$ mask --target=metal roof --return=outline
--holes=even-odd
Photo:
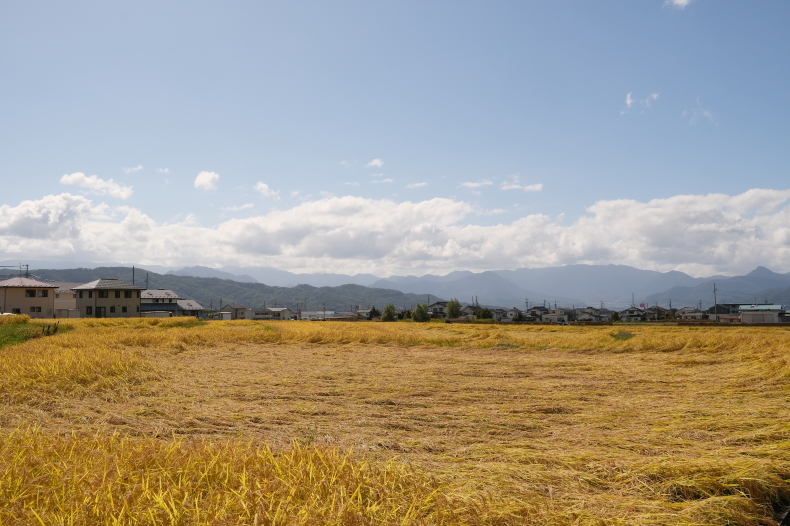
[[[180,296],[171,290],[163,289],[150,289],[146,290],[143,290],[141,294],[141,299],[180,299]]]
[[[72,290],[114,289],[127,290],[143,290],[143,288],[117,279],[99,279],[76,287]]]
[[[738,308],[742,311],[775,311],[780,310],[778,311],[784,310],[782,305],[771,304],[773,305],[742,305]]]
[[[55,288],[54,284],[39,281],[27,278],[19,277],[15,277],[0,282],[0,287],[39,288]]]

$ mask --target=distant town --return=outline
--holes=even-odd
[[[176,290],[143,287],[120,279],[102,278],[87,282],[56,282],[37,279],[20,267],[20,275],[0,281],[0,314],[22,314],[41,319],[159,317],[187,316],[219,320],[310,320],[341,321],[376,320],[391,321],[409,319],[421,322],[439,318],[452,323],[486,322],[495,323],[555,324],[595,324],[651,322],[769,324],[790,323],[790,317],[783,305],[770,303],[716,303],[708,308],[702,306],[662,307],[656,304],[634,303],[622,310],[611,310],[603,306],[565,307],[543,303],[535,305],[525,299],[524,307],[501,308],[481,305],[476,301],[461,303],[457,299],[432,301],[399,308],[391,303],[384,305],[350,305],[348,310],[325,309],[307,310],[306,302],[293,305],[245,305],[231,300],[207,307],[183,296]]]

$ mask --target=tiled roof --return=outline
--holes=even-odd
[[[220,308],[224,309],[228,308],[233,309],[246,309],[247,307],[243,305],[236,303],[230,303],[232,304],[227,304]]]
[[[55,292],[68,292],[72,291],[76,287],[81,285],[84,283],[80,283],[74,282],[75,283],[65,282],[51,282],[50,285],[55,287]]]
[[[55,286],[52,284],[43,282],[27,278],[19,277],[15,277],[0,282],[0,287],[14,287],[27,288],[31,287],[44,288],[52,288]]]
[[[193,300],[185,300],[179,299],[176,304],[184,310],[205,310],[200,304]]]
[[[99,279],[76,287],[72,290],[86,290],[101,289],[142,290],[142,287],[130,284],[121,280],[115,279]]]
[[[180,299],[180,296],[171,290],[161,289],[150,289],[146,290],[143,290],[141,294],[141,299]]]

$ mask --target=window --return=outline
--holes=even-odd
[[[78,292],[79,298],[83,298],[83,291],[80,291]]]
[[[123,313],[127,313],[127,306],[122,306],[121,308],[121,312]]]
[[[115,291],[115,298],[120,298],[121,296],[121,291]]]
[[[109,298],[108,291],[105,290],[102,290],[98,291],[98,298]]]
[[[110,306],[110,313],[115,313],[115,306]]]
[[[137,293],[137,298],[140,298],[141,296],[141,291],[138,290]]]
[[[92,306],[87,306],[86,309],[86,313],[87,315],[91,315],[92,313]]]
[[[12,314],[21,314],[21,309],[19,308],[12,308]]]
[[[136,311],[137,310],[138,313],[140,310],[140,308],[138,304]]]
[[[31,306],[30,308],[30,312],[33,313],[37,312],[36,311],[36,307]]]
[[[159,303],[159,299],[154,299],[154,303]]]
[[[34,289],[26,289],[25,292],[25,297],[36,297],[36,290]]]
[[[92,291],[89,290],[88,293],[88,298],[92,298],[93,297],[92,295]]]
[[[171,303],[174,301],[171,299],[169,299],[168,302]]]
[[[36,308],[36,312],[42,312],[42,308],[39,306],[37,307]]]
[[[59,294],[57,292],[55,295],[56,300],[57,299],[59,298]]]
[[[124,298],[132,298],[132,291],[124,291]]]
[[[38,297],[48,297],[48,290],[44,289],[40,289],[39,291],[38,289]]]

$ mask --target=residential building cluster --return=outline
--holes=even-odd
[[[15,277],[0,282],[0,312],[4,314],[25,314],[33,318],[94,318],[204,316],[209,313],[198,302],[180,297],[175,291],[163,289],[148,289],[116,279],[100,279],[85,283],[46,282],[24,277]],[[710,320],[725,323],[779,323],[790,322],[790,314],[779,304],[718,304],[706,310],[690,307],[667,309],[657,306],[634,305],[621,311],[614,311],[602,307],[566,308],[535,306],[524,309],[482,308],[476,304],[462,307],[459,321],[483,317],[499,322],[534,322],[560,324],[575,322],[608,322],[612,321],[637,322],[665,320],[686,321]],[[236,303],[227,303],[211,314],[215,319],[234,320],[348,320],[369,319],[377,314],[376,309],[365,309],[353,304],[350,311],[319,310],[311,311],[274,306],[254,308]],[[448,302],[438,301],[426,307],[432,318],[446,318]],[[399,310],[398,314],[402,319],[409,311]]]

